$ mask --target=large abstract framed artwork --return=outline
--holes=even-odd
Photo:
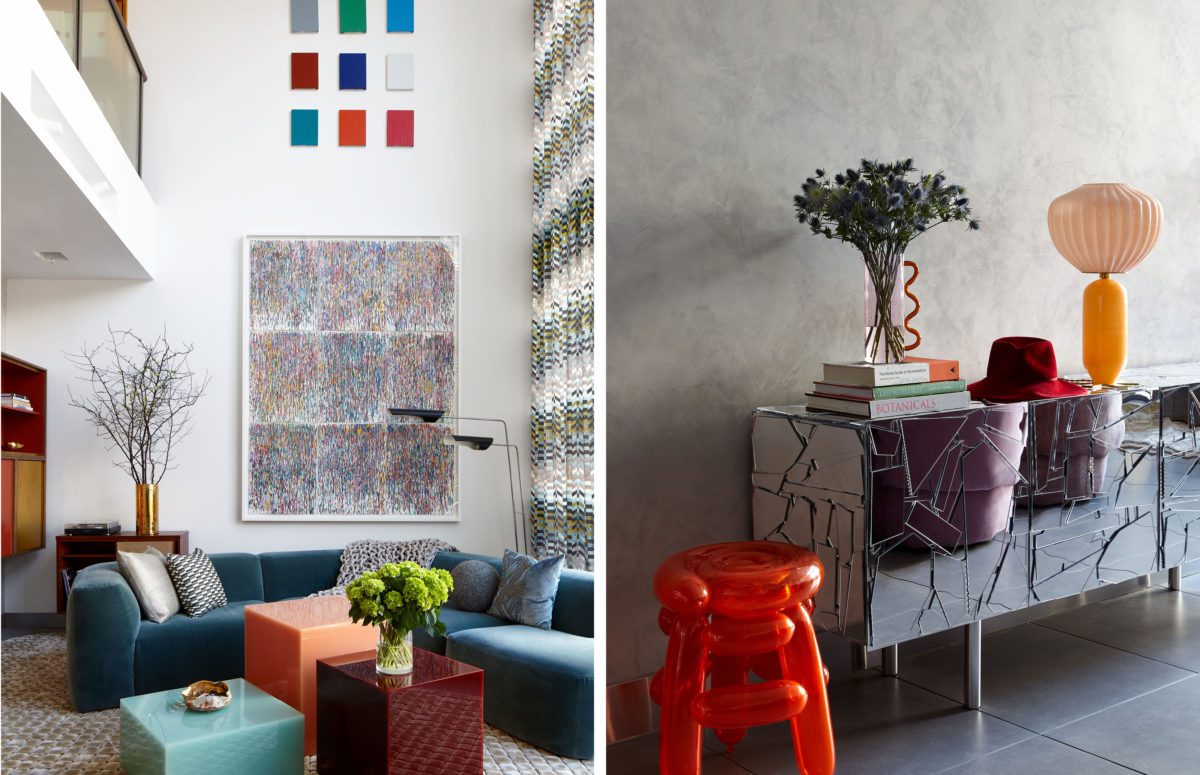
[[[390,424],[388,406],[435,406],[457,415],[457,356],[458,238],[449,237],[389,238],[322,238],[246,237],[244,249],[243,308],[243,520],[306,521],[458,521],[457,448],[441,443],[447,429],[440,424]]]

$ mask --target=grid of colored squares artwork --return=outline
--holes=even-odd
[[[388,33],[413,33],[415,26],[414,0],[337,0],[338,30],[343,34],[367,33],[370,2],[386,2],[386,29]],[[366,91],[368,87],[368,69],[378,66],[363,52],[339,52],[337,59],[337,86],[340,91]],[[384,56],[382,79],[387,91],[413,91],[415,87],[415,57],[409,53],[393,53]],[[321,58],[317,52],[292,52],[291,57],[291,90],[320,90]],[[413,110],[387,110],[384,135],[387,147],[410,148],[415,145],[415,115]],[[338,110],[338,145],[342,147],[362,147],[367,145],[367,110]],[[296,109],[291,111],[291,146],[317,146],[319,142],[318,124],[322,120],[317,109]],[[320,0],[290,0],[292,33],[317,33],[320,28]],[[378,84],[379,80],[372,76],[371,83]]]
[[[455,449],[441,443],[448,428],[441,424],[388,423],[388,406],[456,407],[457,240],[446,238],[392,239],[252,239],[247,240],[247,364],[245,404],[246,519],[418,518],[455,516],[458,509]]]

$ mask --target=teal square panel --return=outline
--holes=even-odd
[[[220,710],[205,713],[185,709],[178,689],[121,699],[120,735],[121,765],[127,775],[292,775],[303,771],[304,741],[304,716],[289,706],[239,678],[227,680],[232,696],[231,704]]]
[[[291,113],[291,146],[318,146],[318,111],[314,109],[293,109]]]

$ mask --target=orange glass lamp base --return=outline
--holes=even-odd
[[[1112,385],[1117,383],[1127,358],[1127,305],[1125,289],[1106,273],[1101,273],[1099,278],[1087,286],[1083,295],[1083,359],[1085,367],[1095,385]]]

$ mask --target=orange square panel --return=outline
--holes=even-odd
[[[339,110],[339,146],[365,146],[366,124],[366,110]]]
[[[245,606],[245,677],[247,681],[301,712],[305,717],[305,753],[311,755],[316,753],[316,660],[376,649],[377,628],[353,623],[349,617],[349,602],[345,596],[324,596]]]

